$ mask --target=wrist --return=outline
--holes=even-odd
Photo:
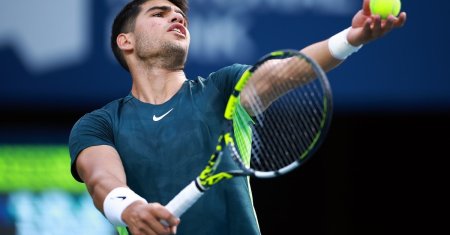
[[[344,60],[349,56],[354,53],[358,51],[363,45],[355,46],[351,45],[348,41],[347,37],[349,30],[350,32],[351,27],[348,28],[336,34],[330,38],[329,37],[328,43],[328,47],[331,55],[335,58],[340,60]]]
[[[103,204],[103,209],[105,216],[112,225],[117,226],[127,226],[125,222],[122,219],[122,214],[126,208],[136,201],[141,201],[147,203],[145,199],[136,194],[135,192],[128,188],[124,187],[119,187],[112,190],[106,197]]]

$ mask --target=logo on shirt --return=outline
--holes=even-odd
[[[167,112],[164,114],[160,116],[153,115],[153,121],[157,122],[161,120],[170,113],[173,109],[173,108],[171,109]]]

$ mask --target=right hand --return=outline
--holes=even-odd
[[[169,212],[165,207],[158,203],[148,203],[148,204],[138,201],[133,203],[124,210],[122,214],[122,219],[128,226],[128,228],[133,235],[165,235],[176,234],[177,225],[180,223],[180,220]],[[169,226],[165,227],[160,221],[162,220],[167,221]]]

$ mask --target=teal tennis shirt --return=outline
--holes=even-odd
[[[197,176],[205,166],[215,147],[219,135],[225,123],[223,115],[226,104],[236,82],[248,67],[247,65],[234,64],[212,73],[205,79],[200,77],[186,81],[176,95],[164,104],[154,105],[142,102],[130,95],[112,102],[99,109],[85,115],[79,119],[72,129],[69,140],[69,147],[72,165],[72,174],[76,180],[82,182],[76,171],[75,163],[78,155],[83,149],[91,146],[106,145],[114,147],[118,152],[123,163],[129,188],[150,202],[156,202],[165,205]],[[237,177],[220,183],[209,190],[183,215],[177,233],[181,235],[247,235],[260,234],[253,206],[248,178],[244,177]],[[221,164],[231,167],[235,165],[231,159],[224,157]]]

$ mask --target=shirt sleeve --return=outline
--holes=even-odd
[[[76,169],[76,160],[80,152],[88,147],[102,145],[107,145],[114,146],[114,140],[111,122],[111,119],[107,112],[103,110],[97,110],[87,114],[80,118],[74,125],[70,133],[68,145],[71,159],[71,171],[72,175],[77,181],[82,182],[81,178],[80,178]]]
[[[221,69],[215,72],[210,74],[210,78],[213,83],[214,83],[218,90],[223,91],[225,91],[226,97],[229,97],[233,90],[235,85],[245,71],[251,67],[249,65],[239,64],[234,64],[229,66],[228,66]]]

